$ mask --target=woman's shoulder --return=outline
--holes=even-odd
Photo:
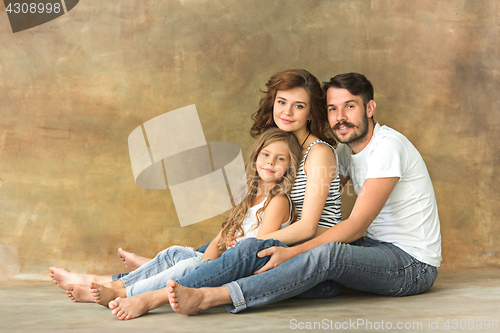
[[[319,140],[316,140],[309,146],[307,154],[311,156],[307,158],[322,158],[335,157],[335,151],[333,147],[327,143],[323,141]]]

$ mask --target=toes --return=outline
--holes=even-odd
[[[120,310],[116,316],[121,320],[124,320],[127,315],[121,310]]]

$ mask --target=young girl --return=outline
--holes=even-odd
[[[178,278],[216,259],[233,244],[233,239],[237,241],[249,237],[262,237],[266,234],[287,226],[297,218],[297,213],[288,196],[294,183],[301,153],[300,145],[294,135],[275,128],[272,128],[263,132],[254,143],[250,157],[246,166],[246,175],[248,192],[244,200],[237,205],[223,224],[221,230],[208,247],[204,254],[187,247],[173,246],[159,253],[153,260],[118,280],[103,284],[91,283],[90,289],[95,302],[107,306],[109,302],[117,297],[130,297],[149,291],[164,288],[168,279]]]

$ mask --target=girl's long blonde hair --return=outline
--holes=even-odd
[[[258,225],[262,222],[260,217],[261,213],[266,209],[271,199],[276,196],[289,194],[295,181],[296,176],[301,157],[301,148],[294,134],[280,130],[279,128],[268,128],[261,133],[257,138],[252,148],[251,154],[246,165],[246,177],[248,193],[244,199],[233,208],[229,216],[222,225],[222,229],[221,236],[218,243],[218,249],[221,254],[226,250],[226,244],[232,241],[233,236],[237,233],[240,238],[243,234],[242,223],[252,205],[253,198],[256,196],[260,179],[255,166],[258,155],[263,148],[274,142],[281,141],[285,142],[290,156],[290,163],[286,172],[271,190],[262,208],[259,209],[256,214]],[[292,204],[291,215],[291,221],[294,222],[297,218],[297,211]]]

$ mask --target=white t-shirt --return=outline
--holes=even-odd
[[[392,243],[422,262],[438,267],[441,261],[441,243],[440,226],[437,205],[431,180],[424,162],[420,154],[407,138],[400,133],[386,126],[381,126],[376,122],[372,139],[364,149],[357,154],[352,154],[352,150],[345,144],[338,144],[337,151],[339,162],[339,174],[350,177],[357,196],[366,178],[373,178],[399,177],[398,181],[380,213],[366,230],[366,235],[375,240]]]
[[[245,238],[256,237],[261,227],[262,223],[258,225],[257,213],[259,209],[263,206],[267,198],[260,203],[249,208],[249,209],[241,226],[243,230],[243,237],[238,238],[235,240],[239,241]],[[291,220],[292,203],[287,194],[286,196],[289,202],[289,218],[287,222],[282,223],[280,229],[282,229],[290,224]],[[260,214],[261,221],[263,221],[264,215],[264,210]]]

